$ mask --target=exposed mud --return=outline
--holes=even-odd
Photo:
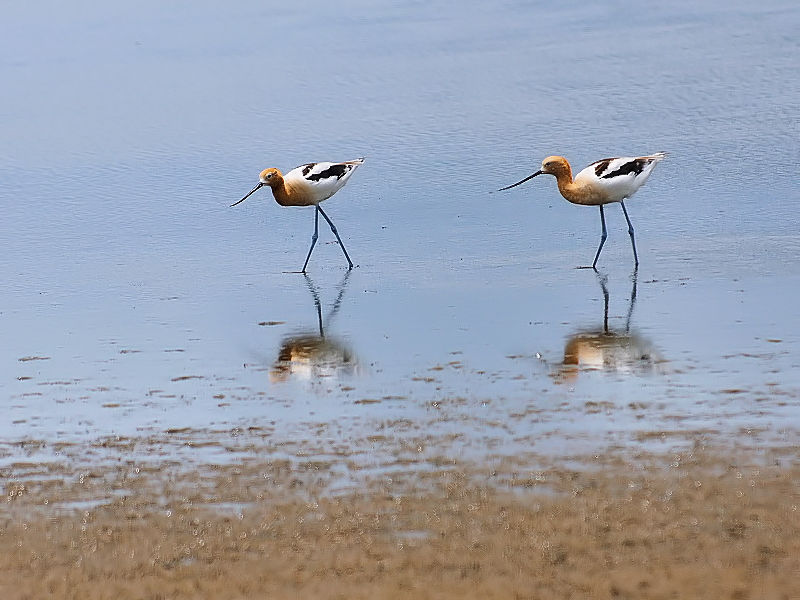
[[[234,464],[188,468],[173,461],[137,464],[120,458],[119,464],[93,467],[80,472],[58,464],[18,463],[3,470],[4,506],[0,520],[0,594],[4,598],[495,598],[670,598],[790,599],[800,593],[800,469],[793,449],[734,455],[699,448],[681,453],[574,457],[567,461],[538,456],[498,458],[484,465],[443,458],[438,468],[419,469],[416,464],[377,474],[357,473],[358,484],[341,486],[340,461],[322,458],[249,460]]]

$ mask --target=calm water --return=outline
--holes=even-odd
[[[2,203],[0,392],[6,417],[0,421],[0,455],[6,464],[66,441],[89,445],[109,437],[150,435],[182,428],[223,432],[249,427],[272,428],[275,440],[299,441],[319,430],[331,445],[357,443],[376,430],[391,430],[394,442],[413,445],[422,434],[453,440],[453,453],[600,451],[615,444],[636,445],[660,432],[694,432],[705,439],[742,439],[758,431],[760,443],[797,444],[800,427],[800,234],[798,230],[800,7],[789,1],[707,3],[687,2],[633,9],[627,4],[560,3],[542,10],[524,3],[412,3],[279,4],[153,3],[100,8],[94,3],[5,6],[0,58],[5,93],[0,96],[0,192]],[[578,168],[605,156],[658,152],[671,152],[629,205],[642,264],[635,275],[621,211],[611,206],[600,275],[573,267],[590,263],[600,237],[597,211],[564,203],[552,179],[541,177],[509,192],[491,193],[537,169],[543,156],[563,153]],[[348,275],[340,251],[325,228],[305,278],[297,273],[311,240],[313,210],[282,209],[263,191],[235,209],[227,206],[251,189],[261,168],[360,157],[368,161],[327,206],[357,267]]]

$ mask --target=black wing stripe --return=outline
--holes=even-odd
[[[643,159],[639,158],[625,163],[615,170],[602,176],[602,178],[610,178],[632,174],[634,176],[639,175],[652,160],[650,159]]]
[[[335,164],[321,172],[308,175],[304,169],[303,175],[310,181],[318,181],[335,177],[336,179],[340,179],[348,172],[352,169],[352,165],[340,164]]]
[[[596,176],[600,177],[602,173],[606,170],[613,159],[603,159],[594,163],[593,163]]]

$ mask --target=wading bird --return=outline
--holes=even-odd
[[[276,201],[282,206],[315,206],[315,227],[310,248],[301,271],[304,274],[318,237],[318,220],[320,213],[330,226],[348,262],[348,269],[352,269],[353,265],[334,224],[322,209],[319,204],[332,196],[345,185],[354,171],[364,162],[364,157],[354,160],[337,163],[327,162],[311,163],[299,166],[283,175],[277,168],[267,168],[260,173],[259,182],[251,191],[240,200],[231,205],[231,207],[238,205],[263,186],[269,186]]]
[[[516,183],[500,189],[502,191],[515,187],[541,174],[551,174],[555,176],[560,193],[569,202],[580,205],[599,206],[602,227],[601,240],[591,267],[596,270],[597,261],[607,237],[607,233],[603,205],[619,202],[627,222],[636,266],[639,264],[634,235],[634,230],[624,204],[624,199],[631,197],[647,180],[656,164],[667,156],[663,151],[649,156],[608,158],[593,163],[578,173],[574,180],[569,162],[562,156],[550,156],[544,159],[540,170]]]

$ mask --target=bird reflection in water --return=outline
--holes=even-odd
[[[293,377],[299,379],[315,381],[340,375],[351,375],[356,372],[358,365],[357,359],[349,346],[341,340],[334,337],[326,336],[324,331],[322,309],[318,288],[307,274],[304,274],[308,288],[313,298],[316,310],[318,323],[318,331],[287,336],[282,340],[277,359],[270,372],[270,381],[275,382],[283,382]],[[324,322],[330,324],[338,312],[343,298],[351,271],[348,271],[338,286],[337,296]]]
[[[630,325],[636,301],[638,271],[634,270],[632,277],[632,289],[624,329],[609,328],[609,294],[606,275],[598,273],[597,277],[603,293],[604,301],[604,313],[602,330],[585,330],[577,332],[569,337],[565,346],[563,362],[557,374],[566,379],[575,378],[580,370],[601,370],[626,374],[643,374],[658,371],[659,365],[664,362],[651,341],[631,331]]]

